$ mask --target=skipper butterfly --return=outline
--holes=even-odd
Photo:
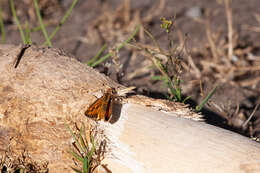
[[[115,99],[117,97],[125,95],[126,93],[130,93],[136,87],[128,87],[130,88],[123,89],[116,93],[115,89],[113,88],[108,88],[107,90],[102,97],[98,98],[94,103],[89,106],[85,113],[86,116],[93,119],[97,121],[100,120],[108,121],[111,119],[112,115],[112,106]]]
[[[99,120],[109,121],[111,117],[112,111],[112,103],[114,98],[113,94],[114,90],[115,89],[109,88],[103,96],[99,98],[86,110],[85,115],[98,121]]]

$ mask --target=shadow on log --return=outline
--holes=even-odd
[[[169,102],[164,100],[156,100],[141,96],[134,96],[124,99],[118,109],[113,106],[113,114],[118,115],[113,123],[103,122],[96,122],[86,117],[84,113],[90,104],[100,97],[105,88],[110,87],[119,89],[124,87],[114,82],[90,67],[64,55],[62,51],[45,48],[29,47],[24,53],[18,64],[16,59],[22,47],[8,45],[0,45],[0,151],[2,156],[6,154],[13,159],[24,155],[37,164],[52,172],[72,172],[71,167],[75,166],[71,155],[67,152],[72,146],[72,137],[66,128],[64,122],[72,126],[78,123],[84,123],[86,127],[95,129],[97,134],[96,140],[106,142],[104,159],[100,162],[111,171],[116,173],[167,172],[260,172],[260,144],[232,132],[193,120],[198,120],[202,117],[194,113],[182,104]],[[99,173],[107,171],[100,169]]]

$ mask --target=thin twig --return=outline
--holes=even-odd
[[[218,55],[217,47],[214,41],[213,40],[211,30],[209,16],[209,14],[208,13],[210,12],[206,13],[207,14],[207,18],[205,22],[206,28],[206,33],[208,41],[210,45],[210,48],[214,59],[216,62],[219,56]]]
[[[225,7],[227,19],[228,31],[228,56],[229,60],[231,60],[233,55],[233,43],[232,38],[233,34],[232,19],[232,11],[229,5],[230,4],[229,0],[225,0]]]
[[[246,128],[245,127],[249,122],[252,118],[258,108],[260,103],[258,103],[255,107],[253,111],[247,120],[243,123],[242,128]]]
[[[155,45],[159,50],[159,52],[163,52],[162,51],[160,47],[159,44],[152,34],[147,30],[145,28],[144,31],[152,40]]]
[[[30,45],[28,44],[24,45],[21,47],[21,48],[19,53],[15,59],[14,63],[15,62],[14,68],[17,68],[26,50],[26,49],[30,47]]]

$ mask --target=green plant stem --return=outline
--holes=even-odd
[[[88,143],[85,143],[86,139],[84,142],[84,135],[83,137],[85,130],[85,129],[83,125],[82,126],[80,130],[79,141],[82,147],[84,153],[87,153],[88,152],[87,148],[88,150],[88,146],[86,144]]]
[[[11,11],[15,21],[19,30],[23,43],[24,44],[26,44],[26,41],[24,33],[18,18],[17,19],[16,10],[15,9],[13,0],[10,0]]]
[[[25,27],[26,27],[25,31],[26,35],[25,34],[26,38],[25,36],[26,41],[26,45],[27,44],[31,45],[32,43],[30,36],[30,30],[28,22],[26,21]]]
[[[199,112],[208,101],[213,95],[216,91],[217,87],[218,86],[215,86],[208,95],[207,95],[205,99],[203,99],[203,101],[199,104],[201,105],[196,106],[196,110],[195,108],[196,112]]]
[[[36,26],[36,27],[30,29],[30,32],[36,32],[42,29],[41,28],[40,26]],[[46,27],[54,23],[50,22],[52,21],[47,21],[45,22],[44,23],[45,28]]]
[[[115,50],[115,52],[117,52],[122,48],[128,43],[132,40],[139,30],[140,28],[140,24],[131,35],[128,39],[118,46]],[[110,57],[113,56],[113,53],[108,53],[108,54],[102,57],[98,60],[92,64],[92,67],[94,67],[101,63]]]
[[[179,78],[175,75],[174,76],[174,82],[169,75],[169,73],[167,67],[163,64],[161,62],[156,56],[153,52],[165,55],[170,59],[170,64],[171,62],[172,66],[174,65],[172,60],[171,57],[172,56],[167,55],[168,53],[163,52],[158,43],[151,33],[149,31],[145,30],[144,30],[145,32],[151,39],[159,50],[159,52],[153,50],[153,51],[150,50],[146,48],[144,50],[151,56],[149,56],[153,63],[156,67],[161,73],[164,78],[165,78],[164,82],[166,83],[168,88],[169,88],[171,96],[174,96],[175,99],[174,100],[178,102],[182,102],[182,98],[181,91],[180,82]],[[185,100],[188,98],[184,99]],[[167,33],[169,33],[168,31]]]
[[[4,23],[2,15],[2,10],[0,7],[0,25],[1,35],[2,39],[1,39],[3,44],[6,42],[5,38],[5,34]]]
[[[65,126],[66,126],[70,133],[77,145],[78,148],[79,146],[80,152],[84,152],[84,150],[77,139],[77,138],[70,128],[68,124],[65,122],[64,121]]]
[[[160,48],[159,44],[154,37],[148,30],[144,29],[144,31],[152,40],[156,46],[159,50],[159,52],[162,52],[161,48]]]
[[[103,46],[94,57],[90,59],[91,60],[86,63],[90,66],[92,66],[92,65],[96,60],[97,62],[97,60],[106,48],[107,46],[105,43]]]
[[[76,173],[82,173],[80,170],[75,168],[71,167]]]
[[[84,157],[83,166],[83,173],[89,173],[89,159],[86,157]]]
[[[46,29],[42,20],[42,19],[39,8],[38,3],[38,1],[37,0],[33,0],[37,16],[40,23],[41,29],[46,40],[48,46],[52,47],[52,44],[48,36]]]
[[[164,77],[166,79],[167,85],[171,92],[176,97],[177,101],[181,102],[181,94],[179,90],[177,92],[177,90],[179,87],[174,86],[174,85],[168,74],[166,69],[165,69],[163,65],[157,57],[155,56],[154,55],[150,50],[146,49],[145,50],[149,55],[150,53],[151,59],[153,63],[161,73]]]
[[[68,153],[69,153],[75,158],[79,161],[83,163],[84,159],[85,158],[83,158],[79,155],[76,153],[72,151],[68,151]]]
[[[65,22],[71,13],[76,4],[77,4],[78,0],[74,0],[71,5],[69,9],[67,11],[62,19],[58,25],[55,29],[51,34],[49,38],[51,40],[56,34],[60,29],[61,27]],[[48,44],[47,39],[45,43],[44,44],[44,45]]]

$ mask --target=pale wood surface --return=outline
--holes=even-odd
[[[122,163],[128,163],[126,164],[131,170],[127,171],[132,172],[183,172],[187,173],[194,172],[232,172],[236,173],[241,172],[260,172],[260,144],[240,135],[202,122],[198,122],[172,116],[174,113],[168,114],[153,110],[150,108],[144,108],[143,106],[130,104],[122,108],[124,120],[118,121],[122,124],[122,129],[118,127],[113,129],[111,134],[117,134],[116,132],[120,131],[117,143],[123,148],[116,150],[116,155],[121,155]],[[108,161],[113,168],[117,172],[121,171],[118,166],[118,162]]]

